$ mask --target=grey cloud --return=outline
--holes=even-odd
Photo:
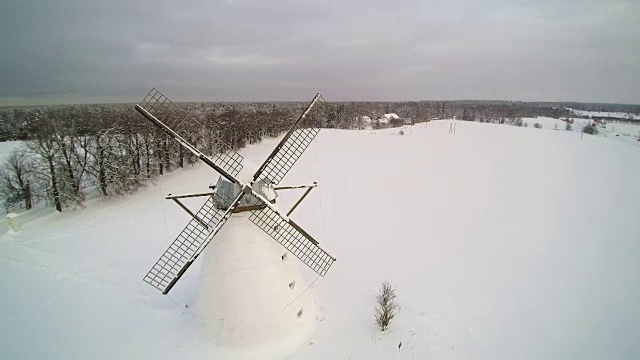
[[[634,1],[595,2],[590,0],[544,1],[455,0],[445,1],[346,1],[327,3],[323,1],[194,1],[187,4],[161,0],[94,2],[75,0],[46,1],[28,0],[0,6],[0,104],[19,101],[136,101],[153,85],[179,100],[303,100],[320,90],[331,100],[472,99],[557,100],[640,102],[640,41],[640,24],[634,19],[640,8]]]

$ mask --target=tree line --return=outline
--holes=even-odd
[[[59,212],[65,208],[82,205],[88,192],[94,189],[103,197],[133,192],[148,182],[173,170],[192,164],[197,160],[136,112],[131,104],[106,104],[102,105],[84,105],[0,108],[0,141],[21,140],[25,143],[13,151],[0,168],[0,195],[6,205],[21,204],[28,210],[37,202],[51,202]],[[287,130],[307,104],[302,102],[225,103],[201,102],[179,104],[190,115],[193,122],[185,125],[181,134],[198,147],[210,153],[232,149],[236,150],[267,137],[276,136]],[[461,119],[475,121],[501,121],[523,117],[546,116],[568,116],[566,109],[546,104],[498,101],[408,101],[404,102],[346,102],[326,103],[314,126],[345,129],[358,128],[358,118],[364,115],[374,118],[392,112],[416,122],[455,116]]]
[[[416,123],[436,118],[450,118],[454,116],[459,119],[489,122],[507,118],[545,116],[558,118],[573,116],[564,108],[568,107],[579,110],[587,110],[614,111],[625,110],[632,113],[640,113],[640,105],[604,104],[503,101],[468,100],[458,100],[454,101],[432,101],[370,102],[358,101],[329,103],[331,110],[326,126],[338,128],[352,128],[357,127],[355,118],[359,116],[368,116],[374,119],[391,112],[398,114],[401,118],[412,118]],[[109,105],[59,106],[37,107],[8,107],[0,108],[0,141],[19,140],[29,140],[33,137],[30,131],[30,123],[35,119],[33,111],[56,111],[78,113],[82,107],[92,118],[98,113],[109,113],[120,114],[131,111],[133,104],[111,104]],[[187,102],[179,104],[182,108],[197,117],[202,117],[208,114],[219,114],[235,111],[249,116],[254,113],[269,113],[275,111],[281,111],[294,117],[307,104],[303,102]]]
[[[17,133],[24,134],[23,143],[10,154],[0,169],[0,194],[6,205],[21,204],[28,210],[36,203],[45,201],[53,204],[58,211],[71,207],[82,206],[88,192],[95,190],[103,197],[133,192],[148,182],[173,170],[195,163],[197,159],[128,106],[67,106],[30,109],[21,114],[21,122],[26,125]],[[208,155],[221,151],[240,148],[259,141],[266,136],[277,136],[288,129],[295,114],[276,108],[243,112],[233,109],[221,112],[209,111],[191,111],[193,120],[186,124],[180,134]]]

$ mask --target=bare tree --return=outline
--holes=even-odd
[[[56,144],[63,161],[62,165],[64,169],[64,173],[75,195],[79,195],[80,189],[80,178],[75,172],[73,163],[72,165],[73,154],[75,146],[72,138],[74,135],[75,124],[72,119],[66,120],[67,113],[63,111],[58,111],[54,112],[50,110],[45,116],[47,116],[47,120],[51,123]]]
[[[378,294],[376,297],[375,320],[381,331],[387,331],[391,321],[395,316],[399,309],[396,300],[395,288],[385,281],[382,284]]]
[[[27,147],[37,155],[44,162],[44,166],[48,172],[51,188],[50,188],[53,198],[56,210],[60,212],[62,211],[62,203],[60,193],[60,186],[58,178],[58,173],[56,169],[56,157],[59,151],[57,147],[55,139],[52,138],[47,131],[48,130],[46,124],[39,124],[39,128],[37,132],[35,132],[36,139],[31,141],[27,142]]]
[[[24,201],[26,211],[32,209],[32,191],[29,176],[30,168],[26,154],[23,149],[15,149],[8,157],[2,167],[0,167],[0,194],[4,199],[6,204],[14,204]]]
[[[93,178],[97,180],[98,188],[102,196],[108,196],[106,172],[106,164],[107,164],[110,152],[110,130],[98,132],[98,133],[80,144],[85,153],[91,155],[92,161],[88,163],[87,171]]]
[[[134,143],[131,139],[131,134],[121,134],[118,128],[112,128],[97,133],[90,141],[82,143],[83,150],[90,155],[91,159],[87,167],[87,171],[96,181],[100,192],[102,196],[106,196],[131,192],[137,188],[147,176],[140,169],[136,158],[142,149],[132,149]]]
[[[60,108],[49,108],[44,110],[42,114],[42,120],[48,124],[48,129],[53,132],[50,134],[55,142],[58,150],[59,180],[61,191],[61,195],[65,198],[63,202],[67,202],[81,204],[84,199],[81,189],[88,159],[86,152],[80,151],[81,143],[87,141],[86,138],[94,126],[91,117],[91,115],[86,107],[71,106]]]

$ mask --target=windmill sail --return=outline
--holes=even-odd
[[[228,173],[235,177],[241,171],[243,158],[241,155],[234,151],[224,151],[224,147],[219,140],[215,133],[209,130],[192,116],[185,111],[160,92],[153,88],[136,107],[141,114],[166,131],[169,130],[179,137],[178,142],[189,150],[197,155],[201,153],[208,156],[211,161]],[[156,119],[149,118],[148,114],[155,118]],[[145,111],[140,111],[139,107]],[[157,124],[158,120],[162,124]]]
[[[144,281],[166,294],[175,284],[208,243],[224,224],[240,201],[243,193],[239,194],[230,204],[227,210],[219,209],[221,203],[229,203],[228,199],[222,199],[219,194],[215,193],[208,198],[200,209],[157,261],[145,276]]]
[[[257,171],[253,178],[253,182],[262,180],[264,182],[275,186],[282,180],[314,139],[320,130],[317,125],[316,117],[324,111],[325,102],[321,95],[317,94],[291,128]]]
[[[279,243],[286,249],[297,257],[306,265],[321,276],[324,276],[336,259],[319,246],[319,243],[294,222],[290,219],[285,218],[268,206],[259,210],[253,211],[249,217],[252,222]]]

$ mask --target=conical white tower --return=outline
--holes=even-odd
[[[315,327],[316,317],[315,304],[311,290],[305,291],[308,286],[301,277],[297,259],[249,219],[251,211],[243,211],[240,205],[239,211],[231,216],[202,255],[201,280],[196,306],[200,329],[203,336],[213,341],[216,345],[235,349],[250,350],[268,349],[272,351],[278,348],[287,349],[298,346],[307,340]],[[216,187],[217,193],[241,191],[230,183],[220,180]],[[275,201],[276,196],[272,189],[265,189],[265,198]],[[246,166],[238,177],[250,176],[253,166]],[[227,198],[234,196],[226,193]]]

